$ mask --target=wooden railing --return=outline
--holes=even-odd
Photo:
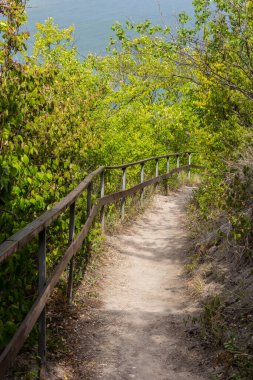
[[[101,225],[103,231],[105,220],[105,206],[121,199],[121,217],[124,218],[125,206],[125,198],[140,191],[141,202],[143,202],[143,194],[144,188],[152,185],[156,185],[160,182],[167,179],[176,173],[183,171],[187,171],[190,176],[190,168],[202,168],[199,166],[191,164],[191,152],[184,152],[149,158],[140,161],[114,166],[102,166],[91,173],[71,192],[51,209],[47,211],[38,218],[21,230],[6,240],[0,247],[0,263],[29,243],[34,237],[38,236],[38,272],[39,276],[38,287],[38,295],[32,307],[20,325],[15,334],[3,352],[0,357],[0,378],[2,378],[14,360],[38,320],[39,322],[38,355],[42,365],[45,361],[46,347],[46,303],[65,269],[69,266],[67,295],[69,304],[72,300],[73,272],[74,267],[73,262],[73,258],[80,249],[89,232],[95,217],[100,209],[101,211]],[[46,271],[46,233],[47,227],[61,215],[69,207],[69,238],[68,247],[51,275],[47,280]],[[85,190],[87,190],[87,217],[86,221],[78,235],[74,238],[75,232],[75,205],[78,198],[82,195]],[[105,196],[105,171],[122,169],[122,190]],[[140,164],[140,183],[126,190],[126,176],[127,168]],[[144,182],[144,165],[150,161],[156,161],[155,177]],[[99,174],[101,176],[100,185],[100,198],[96,199],[92,204],[92,183]],[[166,159],[166,173],[159,175],[159,160]],[[180,157],[188,156],[188,164],[180,167]],[[171,170],[170,165],[170,161],[172,157],[176,157],[176,167]]]

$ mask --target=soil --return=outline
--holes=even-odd
[[[127,379],[148,380],[209,380],[212,372],[210,354],[200,343],[193,328],[189,328],[187,322],[197,313],[197,307],[187,294],[185,277],[183,272],[189,242],[188,233],[185,223],[186,203],[192,188],[185,187],[176,193],[168,196],[156,195],[150,208],[131,225],[115,236],[106,236],[110,260],[103,266],[97,288],[90,300],[85,286],[79,290],[78,300],[83,302],[83,306],[79,306],[79,314],[72,324],[66,336],[66,345],[71,348],[71,352],[57,363],[50,362],[50,373],[45,378],[52,380],[60,379],[89,380],[123,380]]]

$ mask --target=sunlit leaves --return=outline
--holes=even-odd
[[[234,156],[243,145],[246,127],[252,127],[252,62],[253,32],[252,2],[247,0],[223,1],[195,0],[195,25],[191,24],[186,12],[181,13],[178,18],[179,24],[175,35],[169,26],[152,25],[149,19],[137,24],[127,21],[125,27],[117,21],[112,27],[115,36],[110,39],[111,54],[104,57],[88,56],[84,61],[80,61],[73,43],[74,27],[60,29],[50,17],[44,24],[38,24],[32,56],[25,54],[25,39],[28,35],[19,32],[19,27],[25,20],[23,2],[11,0],[8,11],[0,8],[5,17],[0,22],[0,67],[1,71],[0,116],[0,240],[2,240],[58,201],[84,178],[87,172],[102,164],[116,164],[170,151],[189,150],[202,151],[207,166],[211,163],[220,174],[225,165],[224,160]],[[59,248],[55,248],[53,242],[67,235],[67,223],[64,218],[54,229],[50,245],[49,263],[54,263],[60,254]],[[217,188],[222,195],[221,185],[216,178],[210,181],[214,185],[210,192],[215,196]],[[12,261],[9,269],[16,280],[20,266]],[[207,189],[201,192],[200,204],[206,212],[205,196]],[[14,57],[17,52],[22,53],[23,62],[15,61]],[[12,331],[13,325],[9,323],[5,325],[6,336]],[[33,263],[29,262],[27,270],[34,275]]]

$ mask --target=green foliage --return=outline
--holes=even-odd
[[[34,244],[17,253],[12,255],[12,257],[5,261],[1,266],[0,286],[1,292],[0,315],[0,348],[4,347],[16,331],[16,327],[23,319],[25,314],[30,308],[33,302],[36,293],[37,265],[37,259],[35,254],[34,256]]]
[[[246,179],[241,187],[241,176],[234,176],[233,183],[226,180],[228,160],[236,160],[252,137],[252,56],[253,33],[252,0],[237,0],[232,2],[200,0],[194,0],[196,22],[193,26],[185,12],[180,14],[177,35],[171,38],[172,29],[168,26],[152,25],[149,20],[136,24],[127,22],[125,27],[118,22],[112,26],[115,36],[110,38],[109,55],[104,57],[88,56],[81,62],[73,44],[74,27],[60,29],[51,18],[38,25],[32,55],[27,55],[25,41],[28,35],[19,29],[26,19],[25,1],[13,0],[6,2],[0,0],[0,86],[0,243],[58,201],[79,183],[89,171],[102,164],[117,164],[171,151],[195,151],[198,155],[192,156],[196,163],[205,165],[208,171],[203,184],[196,193],[196,206],[202,219],[212,218],[212,212],[228,209],[240,204],[237,215],[230,213],[236,239],[249,231],[251,225],[243,212],[247,183]],[[6,262],[1,268],[0,347],[3,347],[29,308],[35,294],[37,275],[34,256],[38,245],[34,242],[30,247]],[[64,214],[48,230],[48,265],[50,270],[54,267],[67,244],[68,236],[68,215]],[[76,226],[78,232],[85,219],[85,196],[78,203]],[[107,177],[107,193],[120,187],[120,175],[115,172]],[[141,174],[133,169],[128,172],[128,184],[135,184]],[[146,165],[146,176],[154,172],[154,167]],[[14,60],[17,54],[21,55],[20,60]],[[97,235],[95,229],[92,236],[94,240]],[[9,295],[9,289],[13,289],[13,294]],[[14,312],[18,307],[21,312]]]
[[[26,46],[25,42],[29,35],[27,32],[20,32],[19,27],[26,22],[26,15],[24,9],[25,1],[21,0],[10,0],[8,1],[0,1],[0,12],[3,16],[3,19],[0,20],[0,71],[5,71],[13,68],[14,63],[13,54],[25,52],[23,51],[26,50]]]

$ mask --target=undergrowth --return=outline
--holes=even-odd
[[[55,358],[69,354],[69,347],[65,346],[64,327],[72,318],[78,318],[79,302],[86,302],[85,297],[80,301],[78,294],[80,289],[85,282],[85,286],[87,299],[96,293],[96,286],[100,277],[99,268],[103,264],[106,259],[106,235],[111,235],[119,232],[140,216],[151,203],[153,198],[156,193],[167,195],[168,191],[174,191],[183,185],[192,185],[200,180],[199,175],[192,175],[190,181],[187,175],[183,175],[177,180],[176,175],[171,179],[155,187],[146,188],[144,193],[143,204],[141,204],[139,193],[126,199],[125,212],[125,216],[123,220],[120,217],[120,202],[114,204],[106,208],[105,228],[105,232],[101,234],[101,227],[99,215],[98,215],[89,235],[81,250],[75,257],[74,284],[74,299],[71,307],[67,303],[66,295],[67,289],[67,271],[63,274],[58,285],[50,299],[47,310],[47,325],[48,327],[47,340],[48,357]],[[31,339],[27,343],[18,357],[14,367],[15,368],[14,375],[16,379],[36,379],[38,371],[37,345],[36,341],[37,329],[35,329]],[[86,249],[87,241],[89,241],[90,247],[90,253],[87,257]]]
[[[203,185],[196,189],[193,200],[189,206],[189,216],[191,223],[191,231],[194,242],[190,251],[189,261],[185,268],[189,276],[190,289],[193,295],[199,299],[203,305],[202,311],[198,317],[194,317],[192,323],[198,327],[199,334],[205,345],[213,348],[216,352],[216,360],[214,364],[216,368],[216,379],[248,380],[253,378],[253,344],[252,340],[253,326],[253,310],[252,301],[253,279],[253,237],[252,233],[253,217],[253,205],[252,201],[253,187],[253,150],[249,148],[236,162],[227,163],[227,172],[218,180],[211,176],[205,179]],[[199,277],[202,281],[202,288],[199,292]]]

